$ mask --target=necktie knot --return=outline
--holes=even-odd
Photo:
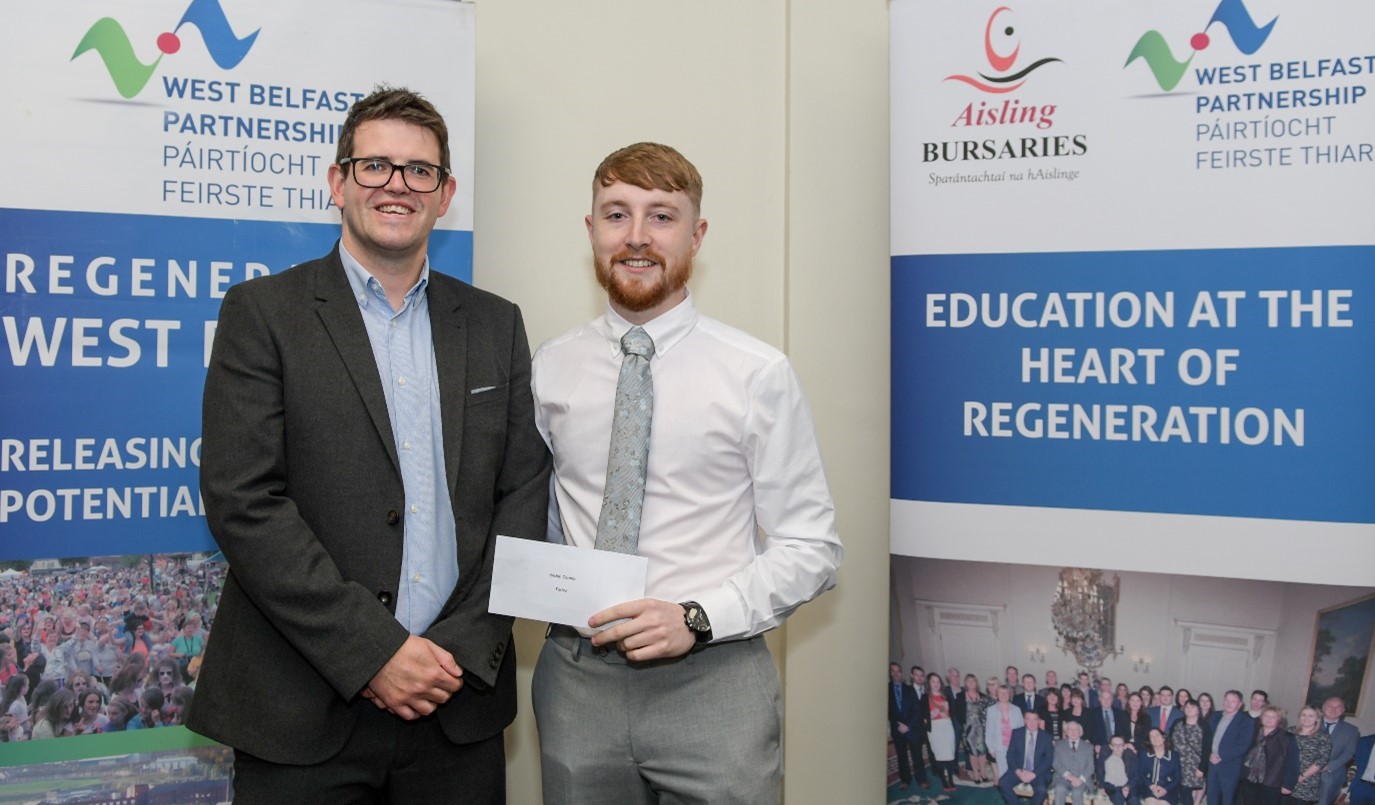
[[[653,355],[654,351],[653,341],[646,331],[639,327],[633,327],[624,334],[620,340],[622,351],[628,355],[633,355],[647,359]]]

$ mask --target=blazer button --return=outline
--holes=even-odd
[[[494,656],[489,662],[489,667],[496,670],[499,666],[499,660]]]
[[[377,597],[380,602],[388,606],[392,603],[393,597],[391,592],[384,590],[378,592]]]
[[[388,525],[396,525],[401,519],[399,512],[393,509],[387,513],[386,520]]]

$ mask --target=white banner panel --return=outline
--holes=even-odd
[[[195,755],[170,761],[136,757],[127,768],[158,768],[156,784],[120,779],[118,795],[162,801],[226,800],[227,770],[217,749],[182,729],[123,731],[141,720],[114,705],[117,672],[135,654],[145,655],[150,680],[159,661],[175,659],[184,684],[211,625],[225,568],[205,525],[199,494],[201,391],[221,298],[232,284],[323,255],[339,237],[339,214],[330,201],[326,175],[347,110],[378,85],[406,86],[426,96],[446,118],[458,192],[429,242],[433,268],[471,281],[473,204],[474,6],[447,0],[99,0],[12,4],[0,29],[0,146],[6,179],[0,187],[0,538],[0,627],[19,647],[17,662],[33,679],[23,698],[31,702],[45,683],[94,685],[107,695],[98,712],[112,724],[83,724],[78,740],[3,743],[0,758],[8,785],[20,778],[36,792],[61,790],[109,774],[90,758],[173,749]],[[83,620],[104,640],[100,651],[62,650]],[[159,722],[176,724],[186,704],[169,691]],[[53,651],[38,646],[54,631],[61,642]],[[28,738],[36,724],[27,721],[11,738]]]
[[[1133,0],[1118,3],[891,1],[892,460],[893,658],[905,683],[914,670],[973,672],[982,691],[993,676],[1020,689],[1028,671],[1039,691],[1051,669],[1071,683],[1077,671],[1123,683],[1208,691],[1219,706],[1226,689],[1264,689],[1293,717],[1302,705],[1338,697],[1364,732],[1375,726],[1370,694],[1375,578],[1375,306],[1375,51],[1369,38],[1375,7],[1351,0]],[[890,685],[890,801],[915,774],[897,703],[900,685]],[[957,732],[962,782],[974,783],[969,736]]]
[[[894,500],[1066,508],[1281,520],[1304,534],[1303,522],[1375,523],[1375,424],[1367,414],[1375,400],[1375,352],[1370,335],[1375,236],[1367,215],[1375,201],[1375,102],[1370,97],[1375,56],[1360,30],[1370,10],[1350,2],[1285,3],[1269,0],[1064,6],[900,0],[892,4],[893,468]]]

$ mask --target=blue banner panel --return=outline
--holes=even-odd
[[[281,270],[328,252],[339,236],[339,225],[0,209],[3,256],[0,304],[0,334],[4,348],[0,378],[0,558],[65,557],[213,548],[200,508],[198,482],[201,391],[215,321],[224,291],[236,282]],[[471,282],[472,232],[435,230],[429,241],[434,268]]]
[[[915,256],[893,257],[892,497],[897,499],[1365,523],[1375,523],[1375,420],[1375,358],[1369,326],[1375,246]]]

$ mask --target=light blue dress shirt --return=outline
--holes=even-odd
[[[396,601],[396,619],[413,634],[421,634],[431,626],[458,582],[456,527],[445,473],[440,395],[426,290],[430,269],[427,256],[419,281],[407,293],[401,311],[393,311],[380,283],[340,243],[340,256],[364,321],[381,380],[402,476],[405,495],[403,560]]]

